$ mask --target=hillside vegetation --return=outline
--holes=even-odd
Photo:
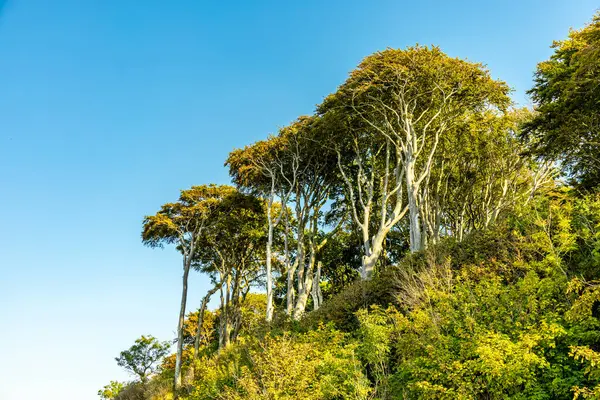
[[[448,56],[436,47],[415,46],[402,50],[390,49],[367,56],[336,91],[325,98],[312,115],[301,117],[264,140],[233,151],[226,161],[233,185],[198,185],[182,191],[179,198],[143,220],[142,241],[150,247],[174,246],[181,253],[183,267],[182,294],[176,338],[169,343],[144,335],[116,359],[136,378],[130,382],[112,382],[98,392],[102,399],[139,400],[273,399],[600,399],[600,94],[600,14],[589,25],[554,44],[554,55],[537,67],[535,84],[530,93],[537,106],[532,110],[514,108],[507,83],[494,79],[484,66]],[[213,284],[198,310],[187,309],[188,276],[198,270]],[[212,296],[219,296],[219,307],[212,311],[207,308]]]

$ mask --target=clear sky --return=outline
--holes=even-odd
[[[362,58],[377,50],[416,44],[439,44],[447,53],[487,64],[494,77],[507,81],[515,90],[514,99],[524,105],[536,63],[549,57],[551,40],[564,38],[570,26],[579,27],[591,19],[598,0],[395,1],[308,1],[0,0],[0,289],[0,400],[95,400],[97,390],[112,379],[129,379],[113,359],[141,334],[151,334],[163,340],[174,338],[180,298],[181,260],[174,250],[145,249],[139,240],[143,215],[154,213],[162,203],[176,199],[179,190],[195,184],[229,182],[223,162],[230,150],[262,138],[302,114],[307,114],[346,77]],[[196,309],[209,282],[197,273],[191,280],[189,306]]]

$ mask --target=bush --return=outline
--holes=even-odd
[[[302,398],[318,400],[351,399],[367,399],[370,390],[368,382],[361,370],[361,366],[356,356],[356,345],[349,342],[345,334],[325,327],[299,335],[286,334],[274,337],[268,336],[263,340],[236,344],[216,356],[199,360],[195,366],[198,375],[188,400],[213,399],[233,400],[242,399],[295,399]]]

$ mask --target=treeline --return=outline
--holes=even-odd
[[[575,372],[557,389],[533,384],[540,370],[550,365],[545,353],[573,325],[593,336],[596,326],[576,325],[573,308],[589,325],[588,309],[595,300],[600,231],[597,197],[578,198],[583,191],[595,191],[600,183],[600,84],[600,16],[590,24],[554,45],[555,55],[538,66],[532,95],[537,109],[515,109],[510,99],[508,85],[491,77],[485,66],[445,55],[438,47],[413,46],[404,50],[388,49],[366,57],[339,88],[316,107],[314,115],[302,116],[266,139],[231,152],[226,161],[234,185],[202,185],[181,191],[180,197],[144,220],[142,240],[151,247],[174,245],[182,255],[183,277],[176,353],[163,361],[162,372],[153,379],[156,388],[172,378],[173,389],[149,393],[147,377],[164,354],[165,345],[143,336],[130,353],[139,355],[121,363],[136,372],[144,359],[140,383],[124,389],[114,382],[99,393],[105,398],[123,398],[125,392],[138,390],[140,398],[302,398],[535,398],[564,398],[565,394],[594,395],[596,389],[585,389],[596,375],[573,360],[595,360],[592,343],[571,335],[560,353]],[[198,310],[186,319],[188,278],[192,269],[206,274],[213,284]],[[542,281],[552,293],[547,300],[518,290],[543,290]],[[210,298],[218,293],[220,302],[216,313],[206,310]],[[472,253],[456,265],[457,252],[485,251],[487,258]],[[580,210],[562,217],[556,206]],[[266,289],[264,297],[250,293],[252,287]],[[504,365],[492,372],[485,360]],[[554,332],[529,337],[537,328]],[[510,303],[527,316],[511,314]],[[558,299],[564,292],[574,294],[565,301]],[[430,255],[415,268],[414,260]],[[582,259],[575,267],[570,256]],[[493,248],[495,239],[506,245]],[[483,236],[491,243],[476,242]],[[297,362],[299,371],[287,364]]]

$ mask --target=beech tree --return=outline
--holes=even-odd
[[[249,291],[252,283],[258,279],[260,270],[264,260],[264,246],[266,241],[265,228],[266,223],[265,208],[263,201],[251,195],[244,194],[228,186],[228,195],[221,199],[212,216],[210,230],[206,230],[201,237],[193,262],[194,268],[210,274],[217,283],[213,289],[218,288],[220,295],[219,324],[219,348],[224,348],[237,338],[241,324],[241,307],[245,298]]]
[[[211,226],[214,221],[213,215],[216,211],[221,199],[232,193],[235,189],[229,186],[211,185],[194,186],[190,189],[181,191],[178,202],[164,204],[156,215],[145,217],[143,225],[142,238],[144,244],[151,247],[162,247],[166,244],[174,244],[183,257],[182,295],[177,330],[178,337],[174,378],[174,392],[176,393],[181,384],[181,369],[183,345],[183,331],[186,307],[189,273],[201,237]]]
[[[492,79],[484,66],[447,56],[439,48],[417,46],[402,50],[389,49],[366,57],[334,94],[327,97],[318,109],[320,114],[330,114],[342,121],[336,125],[343,127],[342,135],[336,135],[334,141],[338,154],[338,167],[347,191],[347,197],[354,221],[361,231],[364,251],[362,271],[363,280],[369,278],[382,251],[382,246],[388,232],[407,214],[410,228],[410,251],[417,251],[423,247],[419,197],[425,181],[430,175],[434,156],[441,137],[468,113],[482,112],[494,108],[503,109],[510,103],[507,84]],[[375,228],[372,219],[378,221]]]
[[[535,76],[535,85],[529,92],[536,106],[536,115],[525,127],[523,135],[529,142],[533,153],[548,160],[560,160],[565,168],[567,175],[573,178],[585,189],[593,189],[600,185],[600,115],[598,111],[600,107],[600,24],[600,12],[598,12],[590,24],[580,30],[571,30],[567,39],[553,43],[554,52],[549,59],[538,64]]]
[[[329,237],[335,233],[341,221],[325,235],[321,235],[322,220],[324,208],[327,202],[332,197],[335,174],[335,154],[320,144],[323,136],[326,132],[327,126],[319,116],[301,117],[281,132],[288,138],[288,142],[296,143],[293,149],[300,161],[300,167],[296,174],[293,195],[293,201],[294,219],[296,223],[296,244],[295,261],[291,269],[290,275],[296,272],[296,296],[292,313],[293,319],[298,319],[304,314],[308,299],[313,291],[313,285],[319,285],[320,275],[318,269],[318,253],[326,243]]]
[[[323,133],[324,126],[318,117],[303,116],[280,130],[277,136],[231,153],[227,161],[235,183],[242,187],[262,194],[267,200],[268,235],[266,264],[267,276],[267,320],[272,319],[273,307],[272,276],[271,264],[274,227],[284,222],[283,243],[283,268],[287,278],[286,313],[298,319],[303,314],[309,297],[313,292],[313,282],[320,277],[316,255],[328,237],[318,239],[322,216],[322,209],[330,197],[335,167],[333,153],[324,150],[320,144],[320,137]],[[290,247],[290,237],[293,231],[296,236],[294,240],[296,247],[293,251]],[[314,287],[314,295],[318,298],[318,288]],[[293,230],[289,223],[293,221],[294,225]],[[274,202],[279,199],[279,206]]]
[[[290,150],[293,143],[288,143],[283,135],[270,137],[266,140],[257,142],[242,149],[237,149],[230,153],[226,162],[229,167],[230,173],[236,185],[260,196],[266,198],[267,230],[267,236],[265,261],[267,298],[266,319],[269,323],[272,319],[274,309],[273,294],[273,274],[272,270],[273,248],[275,229],[281,222],[283,217],[287,218],[286,205],[294,188],[299,166],[298,153]],[[286,257],[285,270],[289,269],[289,257]],[[277,199],[282,206],[277,207]],[[287,240],[287,234],[283,240]]]
[[[474,230],[486,229],[496,221],[502,213],[510,210],[518,204],[526,204],[534,194],[551,181],[553,171],[547,163],[537,163],[530,157],[524,155],[526,149],[518,138],[520,123],[530,117],[529,111],[522,109],[499,114],[491,111],[471,115],[442,138],[432,164],[431,174],[426,180],[419,198],[424,241],[437,242],[441,236],[453,236],[460,240],[468,233]]]

